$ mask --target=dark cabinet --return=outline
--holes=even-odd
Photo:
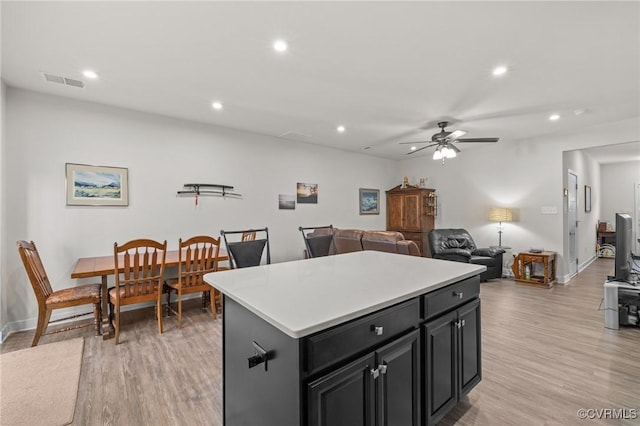
[[[473,276],[368,314],[300,338],[292,338],[231,298],[224,296],[224,425],[229,426],[259,425],[269,426],[425,426],[434,424],[481,380],[479,276]],[[257,348],[265,350],[264,357],[259,363],[253,362],[260,353]]]
[[[481,380],[480,308],[479,299],[475,299],[456,309],[428,322],[423,326],[424,337],[425,382],[426,386],[424,402],[427,424],[434,424],[446,413]]]
[[[308,400],[309,426],[373,426],[375,399],[375,390],[372,385],[374,378],[370,372],[376,368],[374,355],[370,355],[347,365],[313,382],[308,385]]]
[[[308,384],[309,426],[381,426],[385,425],[404,426],[418,426],[420,421],[420,387],[419,330],[414,331],[349,364],[325,375]]]
[[[402,232],[405,238],[416,242],[423,256],[430,257],[427,236],[430,230],[434,228],[434,222],[437,212],[437,199],[434,189],[421,188],[410,185],[405,186],[399,185],[387,191],[387,230]]]

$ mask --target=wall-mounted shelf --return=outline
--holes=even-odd
[[[187,196],[191,195],[195,196],[195,203],[198,204],[198,197],[201,195],[206,195],[237,198],[242,196],[240,193],[233,192],[234,188],[233,186],[217,184],[191,183],[188,183],[183,185],[187,189],[178,191],[176,192],[180,196]]]

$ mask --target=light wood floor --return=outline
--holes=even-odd
[[[603,311],[599,311],[605,276],[612,273],[613,261],[600,258],[567,285],[547,289],[517,284],[509,280],[494,280],[481,285],[482,312],[483,380],[440,424],[445,425],[640,425],[640,328],[627,328],[615,331],[603,327]],[[159,337],[151,308],[124,314],[120,345],[94,337],[90,328],[43,337],[41,345],[78,335],[85,336],[85,348],[74,425],[221,425],[221,321],[214,321],[194,303],[186,312],[184,328],[179,330],[174,317],[165,318],[165,333]],[[622,420],[580,420],[576,413],[580,409],[618,409],[637,410],[639,418]],[[3,353],[29,346],[34,332],[12,334],[1,347]]]

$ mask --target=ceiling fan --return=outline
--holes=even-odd
[[[460,150],[452,143],[460,142],[464,143],[471,142],[487,142],[491,143],[498,142],[499,138],[459,138],[467,133],[463,130],[457,130],[450,132],[445,130],[449,123],[446,121],[438,122],[437,124],[441,131],[432,135],[431,141],[409,142],[401,142],[401,144],[409,144],[414,145],[418,143],[429,143],[426,146],[419,148],[412,147],[412,149],[407,155],[415,153],[422,150],[433,146],[437,146],[435,153],[434,151],[433,159],[436,160],[442,159],[443,164],[446,158],[454,158]]]

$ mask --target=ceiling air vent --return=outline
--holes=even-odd
[[[84,85],[83,81],[68,78],[64,78],[65,82],[66,85],[82,88],[84,87]]]
[[[50,82],[68,85],[70,86],[82,88],[84,87],[84,82],[80,80],[73,79],[46,73],[43,73],[45,80]]]

